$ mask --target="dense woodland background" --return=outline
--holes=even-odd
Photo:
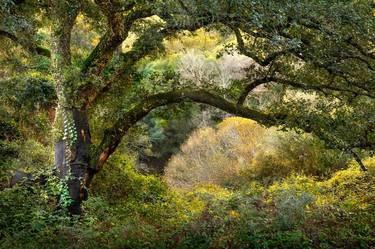
[[[0,0],[0,248],[375,248],[375,5],[374,1],[284,0],[274,1],[252,0],[102,0]]]

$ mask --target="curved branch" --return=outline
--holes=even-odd
[[[323,92],[324,94],[324,90],[328,90],[332,91],[343,92],[349,93],[355,95],[359,95],[366,96],[371,98],[375,98],[375,95],[370,91],[366,89],[362,89],[367,91],[367,93],[365,92],[360,92],[353,89],[347,88],[341,88],[333,85],[325,84],[318,85],[306,84],[287,79],[275,78],[273,78],[269,79],[279,84],[286,85],[296,88],[300,89],[309,90],[313,90],[319,92]]]
[[[260,85],[271,82],[274,80],[270,77],[265,77],[263,78],[258,79],[254,81],[253,81],[245,87],[244,91],[243,91],[238,99],[237,105],[243,105],[247,97],[250,93],[252,91],[257,87]]]
[[[78,95],[82,97],[85,100],[83,104],[85,108],[89,107],[108,92],[116,82],[125,82],[129,83],[129,73],[134,65],[143,58],[151,53],[161,46],[162,41],[166,34],[160,33],[156,36],[153,35],[154,39],[151,43],[145,36],[140,36],[134,44],[132,50],[125,53],[121,53],[121,57],[120,61],[116,64],[116,68],[114,68],[111,76],[106,80],[104,85],[100,88],[96,87],[90,82],[82,86],[78,91]]]
[[[90,82],[83,86],[79,89],[78,94],[80,96],[85,100],[83,104],[85,108],[89,107],[108,92],[116,82],[125,82],[129,83],[127,79],[132,68],[136,63],[159,48],[161,48],[163,39],[171,36],[177,32],[181,30],[186,30],[193,31],[201,27],[200,24],[194,23],[180,26],[168,25],[164,28],[157,32],[152,36],[154,40],[150,40],[146,32],[141,36],[137,40],[133,45],[133,49],[125,53],[121,53],[122,60],[116,65],[117,69],[112,73],[112,76],[107,80],[103,87],[98,89],[90,83]]]
[[[130,128],[136,123],[143,118],[150,112],[156,108],[170,104],[189,101],[206,104],[236,115],[254,120],[263,124],[276,124],[278,119],[284,117],[284,115],[273,115],[262,113],[258,111],[232,103],[222,97],[213,94],[204,90],[190,91],[192,90],[178,90],[180,91],[175,91],[158,94],[151,96],[144,100],[124,114],[115,122],[111,129],[106,130],[103,138],[95,154],[94,160],[91,164],[95,170],[100,170],[109,157],[115,150],[128,130]]]
[[[51,57],[51,52],[47,49],[36,44],[29,40],[26,42],[19,39],[14,35],[6,31],[2,30],[0,30],[0,37],[4,37],[7,38],[20,45],[31,53],[34,54],[36,54],[47,57]]]

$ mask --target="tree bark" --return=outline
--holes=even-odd
[[[66,181],[67,186],[71,200],[72,201],[68,208],[70,213],[74,215],[79,215],[81,212],[81,202],[87,199],[87,190],[92,179],[96,171],[90,166],[90,159],[91,155],[90,152],[92,144],[87,114],[85,110],[80,110],[74,107],[71,111],[72,117],[73,115],[74,128],[76,132],[76,139],[73,145],[69,148],[63,140],[58,141],[55,145],[55,163],[57,176],[61,179]],[[69,152],[65,151],[68,149],[70,150]],[[68,157],[65,155],[71,155]]]

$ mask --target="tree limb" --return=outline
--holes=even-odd
[[[250,93],[252,91],[257,87],[260,85],[271,82],[273,81],[272,77],[265,77],[263,78],[258,79],[254,81],[253,81],[245,87],[244,91],[243,91],[238,99],[237,104],[239,105],[243,105],[247,97]]]
[[[130,83],[126,80],[132,66],[133,66],[141,59],[150,54],[158,48],[159,48],[161,43],[162,43],[163,39],[174,34],[180,30],[186,30],[193,31],[201,27],[200,24],[194,23],[192,24],[186,24],[181,26],[177,26],[168,24],[167,27],[156,33],[158,34],[153,36],[154,40],[150,41],[147,37],[140,36],[133,46],[133,49],[121,55],[122,59],[118,64],[117,69],[113,72],[111,77],[107,79],[105,84],[102,88],[98,88],[94,87],[91,83],[89,83],[81,87],[78,92],[79,96],[82,96],[85,100],[83,106],[88,107],[95,103],[99,98],[107,93],[115,83],[120,81]]]
[[[101,168],[108,158],[115,150],[130,127],[147,115],[151,111],[159,107],[171,104],[189,101],[211,105],[222,110],[236,115],[254,120],[263,124],[276,124],[278,119],[284,117],[284,115],[272,115],[264,113],[232,103],[222,97],[213,94],[204,90],[190,91],[192,90],[179,90],[170,92],[162,93],[151,96],[144,100],[124,114],[117,120],[111,128],[106,130],[103,138],[97,150],[94,160],[95,160],[92,164],[96,170],[100,170]]]
[[[244,55],[249,57],[253,59],[260,65],[264,67],[269,65],[276,59],[280,56],[287,54],[289,52],[294,50],[294,48],[287,48],[287,49],[274,52],[268,55],[266,58],[262,59],[254,52],[247,49],[246,48],[241,33],[239,29],[235,27],[231,27],[235,34],[238,46],[239,51]]]
[[[48,49],[38,45],[39,44],[33,43],[33,42],[29,40],[25,41],[22,41],[19,39],[14,35],[6,31],[2,30],[0,30],[0,37],[4,37],[7,38],[20,45],[25,49],[29,51],[30,53],[39,55],[47,57],[51,57],[51,53]]]
[[[349,151],[353,156],[355,160],[356,160],[359,165],[361,169],[361,170],[366,172],[367,170],[366,166],[363,163],[360,157],[357,153],[355,153],[353,149],[350,149]]]
[[[54,0],[56,1],[51,1],[51,6],[50,10],[55,16],[53,28],[52,33],[53,40],[51,48],[52,52],[52,60],[54,68],[60,71],[66,67],[71,65],[71,32],[77,17],[81,8],[80,2],[76,0],[64,1]]]
[[[294,81],[289,79],[285,79],[273,77],[271,80],[277,83],[290,86],[301,89],[308,90],[314,90],[316,91],[325,93],[324,90],[328,90],[340,92],[345,92],[357,95],[367,96],[368,97],[375,98],[375,95],[368,91],[367,93],[361,93],[355,90],[348,88],[341,88],[333,85],[327,84],[315,85],[309,84],[305,84],[301,82]]]
[[[101,73],[111,59],[114,52],[121,43],[126,39],[133,24],[136,20],[151,16],[152,12],[147,9],[138,9],[140,10],[135,10],[130,13],[124,18],[123,18],[121,13],[113,14],[109,15],[109,26],[107,32],[103,35],[98,44],[85,61],[82,70],[82,74],[84,75],[90,72],[91,74],[98,75]]]

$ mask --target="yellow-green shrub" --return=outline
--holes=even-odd
[[[242,185],[251,180],[258,180],[267,184],[295,173],[303,174],[320,178],[328,177],[332,172],[345,167],[348,156],[339,151],[327,150],[322,142],[308,134],[298,134],[294,132],[282,132],[275,129],[266,129],[253,121],[237,117],[232,117],[226,119],[218,125],[216,129],[205,127],[198,130],[181,146],[181,151],[171,159],[165,171],[165,179],[170,186],[182,188],[190,188],[200,184],[212,183],[224,186],[231,185]]]
[[[280,179],[293,173],[297,173],[320,178],[327,178],[331,173],[336,171],[345,167],[348,156],[340,151],[330,150],[324,147],[324,143],[313,137],[309,134],[298,134],[294,132],[282,132],[274,130],[269,130],[265,138],[263,139],[257,154],[255,156],[248,173],[257,179],[266,182],[271,182],[276,179]]]
[[[249,164],[257,149],[257,145],[266,130],[253,121],[241,118],[228,118],[218,125],[217,129],[213,129],[208,127],[203,128],[193,133],[185,144],[181,146],[181,152],[173,157],[165,171],[165,178],[168,184],[175,187],[186,188],[190,188],[197,185],[211,183],[224,185],[232,179],[238,176]]]

